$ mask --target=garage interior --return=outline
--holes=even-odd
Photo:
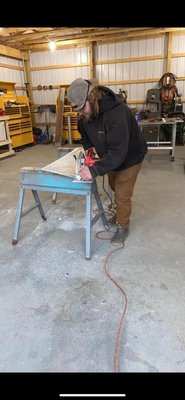
[[[184,107],[185,97],[185,28],[30,28],[0,28],[0,206],[0,278],[1,285],[0,372],[119,372],[156,372],[185,372],[184,267],[185,250],[184,246],[185,218],[184,208],[185,188]],[[51,191],[41,191],[39,195],[47,220],[42,219],[37,208],[21,218],[18,242],[14,247],[12,241],[16,218],[20,185],[20,171],[22,167],[42,168],[57,160],[58,150],[80,146],[80,135],[77,128],[77,114],[73,112],[67,101],[66,90],[75,78],[91,79],[96,78],[98,83],[120,93],[142,127],[141,118],[143,112],[147,113],[148,124],[143,134],[150,145],[135,186],[132,202],[131,232],[124,246],[107,257],[111,251],[110,235],[106,232],[97,237],[98,231],[104,231],[101,218],[92,226],[91,257],[85,258],[86,203],[84,197],[67,193],[58,193],[55,203]],[[156,126],[160,101],[156,95],[161,77],[170,71],[174,76],[178,94],[169,118],[177,123],[175,145],[171,140],[172,132],[170,128],[167,136],[162,124]],[[97,178],[98,190],[106,215],[110,212],[111,193],[106,176]],[[31,191],[26,191],[24,202],[25,208],[33,206],[33,197]],[[148,101],[147,94],[151,89],[155,96]],[[95,200],[93,196],[93,212],[97,213]],[[106,270],[122,289],[114,284]]]

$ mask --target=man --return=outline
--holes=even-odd
[[[129,233],[129,228],[131,212],[131,200],[136,179],[147,150],[146,142],[131,111],[121,98],[110,89],[106,87],[97,85],[97,82],[80,78],[73,81],[68,89],[67,93],[68,99],[74,111],[78,112],[78,129],[81,135],[81,142],[85,151],[94,146],[99,158],[91,167],[83,166],[80,173],[82,180],[91,180],[99,175],[103,175],[108,174],[109,183],[111,188],[115,193],[116,215],[114,219],[110,222],[117,224],[117,230],[111,241],[113,245],[118,245],[124,243]]]

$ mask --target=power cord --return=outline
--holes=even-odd
[[[109,205],[108,203],[109,215],[117,216],[116,215],[116,213],[115,213],[112,199],[110,195],[105,188],[105,175],[103,175],[102,187],[104,191],[108,197],[110,201]]]
[[[119,250],[124,248],[125,246],[124,244],[109,252],[105,260],[104,265],[104,271],[107,276],[115,285],[121,292],[123,294],[125,299],[125,303],[122,311],[120,320],[118,328],[116,344],[115,348],[114,359],[114,366],[115,372],[120,372],[119,361],[120,346],[121,338],[121,333],[123,326],[123,322],[127,307],[127,303],[128,303],[126,294],[124,288],[113,278],[108,269],[108,261],[111,255]],[[105,240],[109,240],[112,238],[102,237],[101,238],[101,234],[106,232],[107,234],[107,231],[103,230],[105,231],[101,231],[97,232],[96,236],[98,239]],[[108,230],[112,233],[114,231]]]
[[[123,287],[113,278],[108,269],[108,261],[111,256],[111,255],[124,248],[125,244],[120,245],[122,246],[117,247],[108,253],[104,263],[104,271],[107,276],[121,292],[123,295],[125,299],[125,303],[122,311],[120,320],[118,328],[117,337],[114,355],[114,366],[115,372],[120,372],[119,361],[120,346],[121,338],[121,334],[123,326],[124,317],[126,312],[127,307],[127,303],[128,303],[126,294]],[[102,186],[104,191],[107,195],[110,201],[110,203],[108,206],[109,212],[105,211],[106,216],[107,215],[111,215],[116,216],[116,214],[114,210],[112,199],[111,197],[105,188],[105,176],[103,176],[103,181]],[[105,230],[97,232],[96,237],[97,238],[103,240],[109,240],[112,238],[110,237],[101,237],[101,234],[109,232],[112,233],[116,233],[110,230]]]

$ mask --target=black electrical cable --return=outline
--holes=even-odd
[[[110,210],[111,214],[115,215],[114,216],[116,215],[114,211],[113,210],[113,204],[111,196],[109,194],[105,188],[105,175],[103,175],[103,182],[102,186],[104,191],[107,195],[110,201],[110,205],[109,203],[108,208]]]

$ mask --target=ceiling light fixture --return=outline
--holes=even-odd
[[[48,45],[50,50],[53,51],[57,50],[56,49],[56,42],[54,41],[50,41]]]

